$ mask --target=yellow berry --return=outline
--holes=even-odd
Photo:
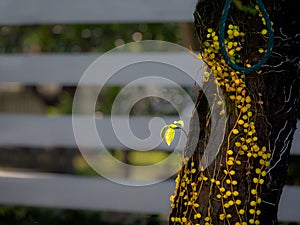
[[[246,145],[242,145],[242,149],[245,151],[248,150],[248,146]]]
[[[248,144],[252,142],[252,138],[247,138],[246,143]],[[254,147],[255,146],[251,147],[254,148]]]
[[[172,195],[169,197],[170,201],[173,201],[175,197],[175,196]]]
[[[253,145],[253,147],[252,147],[254,151],[257,151],[255,152],[259,151],[259,146],[257,145]]]
[[[241,200],[237,199],[236,202],[237,205],[240,205],[241,204]]]
[[[227,150],[227,154],[230,155],[234,154],[233,153],[233,151],[231,150]]]
[[[201,214],[199,213],[198,213],[194,216],[197,218],[201,218]]]
[[[246,103],[250,103],[251,101],[251,100],[250,96],[247,96],[246,99]]]
[[[243,115],[242,117],[245,121],[246,119],[247,121],[248,117],[247,115]]]
[[[261,32],[262,36],[263,35],[267,34],[267,30],[265,29],[264,28]]]
[[[244,123],[244,121],[242,120],[238,120],[238,124],[241,125],[245,124]]]
[[[228,35],[232,35],[233,33],[233,31],[232,30],[228,30],[227,33]]]
[[[236,129],[234,129],[232,130],[233,134],[238,134],[240,132]]]
[[[228,165],[233,165],[235,163],[231,160],[229,160],[225,163]]]
[[[219,217],[220,220],[224,220],[225,219],[225,215],[224,214],[220,214]]]
[[[263,184],[264,182],[263,178],[262,180],[261,178],[259,181],[260,184]]]
[[[232,48],[228,53],[229,56],[233,56],[235,52]]]
[[[239,212],[239,214],[243,215],[245,212],[245,210],[244,209],[240,209]]]
[[[239,142],[235,142],[235,146],[238,147],[242,146],[241,145],[241,143]]]
[[[227,196],[231,196],[232,192],[231,194],[231,191],[227,191],[226,194]]]

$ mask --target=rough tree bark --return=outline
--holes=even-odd
[[[186,146],[184,152],[186,158],[176,180],[176,189],[171,197],[172,205],[168,224],[206,225],[211,224],[258,224],[269,225],[278,223],[277,215],[279,201],[285,181],[291,145],[297,121],[299,62],[299,36],[298,32],[299,24],[295,2],[291,0],[280,0],[264,1],[268,13],[273,24],[275,38],[273,52],[267,63],[258,72],[246,73],[240,73],[228,68],[219,51],[217,42],[218,26],[225,0],[199,0],[194,14],[196,33],[198,37],[203,59],[208,65],[207,85],[210,85],[211,76],[216,77],[216,82],[223,92],[224,99],[215,99],[215,105],[225,106],[227,111],[225,137],[213,162],[209,165],[200,165],[200,161],[204,156],[205,149],[210,132],[213,110],[219,110],[223,107],[210,108],[207,98],[199,88],[194,112],[190,122],[190,129]],[[236,63],[244,66],[257,63],[263,54],[261,48],[265,50],[268,39],[266,34],[260,32],[266,28],[259,13],[247,12],[232,4],[226,27],[230,27],[226,46],[228,50],[234,49],[233,58],[238,59]],[[255,1],[243,0],[242,5],[255,7]],[[240,32],[235,35],[230,32]]]

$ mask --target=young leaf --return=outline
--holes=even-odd
[[[181,120],[177,120],[179,121],[174,121],[174,124],[178,124],[182,126],[183,128],[184,126],[184,122]]]
[[[173,129],[179,129],[179,127],[178,126],[174,124],[170,124],[169,127]]]
[[[160,135],[161,139],[164,140],[165,136],[165,134],[168,127],[169,129],[169,125],[165,125],[161,130]]]
[[[172,142],[174,138],[175,134],[175,130],[169,127],[166,131],[165,134],[165,140],[168,145],[170,145]]]

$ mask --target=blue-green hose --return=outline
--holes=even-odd
[[[220,21],[219,26],[219,37],[220,49],[223,56],[226,62],[230,67],[236,71],[246,72],[247,73],[256,71],[260,69],[262,65],[264,65],[270,57],[274,43],[274,35],[272,25],[268,14],[262,1],[263,0],[256,0],[258,6],[266,23],[267,30],[269,38],[268,39],[268,43],[265,55],[264,56],[258,63],[250,67],[243,67],[239,66],[233,62],[232,61],[229,56],[226,50],[225,43],[225,28],[228,15],[232,1],[233,0],[226,0]]]

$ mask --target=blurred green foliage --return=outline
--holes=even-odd
[[[73,210],[52,209],[48,208],[27,207],[13,206],[15,207],[0,206],[0,221],[1,225],[78,225],[76,224],[85,225],[118,225],[122,224],[131,225],[161,225],[166,224],[166,221],[163,221],[161,217],[157,215],[130,214],[126,213],[99,212],[95,211]]]
[[[16,26],[4,26],[0,27],[0,52],[3,53],[42,52],[105,52],[119,45],[133,41],[146,40],[160,40],[172,42],[179,44],[182,42],[182,37],[179,31],[179,25],[176,23],[169,23],[167,24],[117,24],[101,25],[97,24],[57,25]]]

